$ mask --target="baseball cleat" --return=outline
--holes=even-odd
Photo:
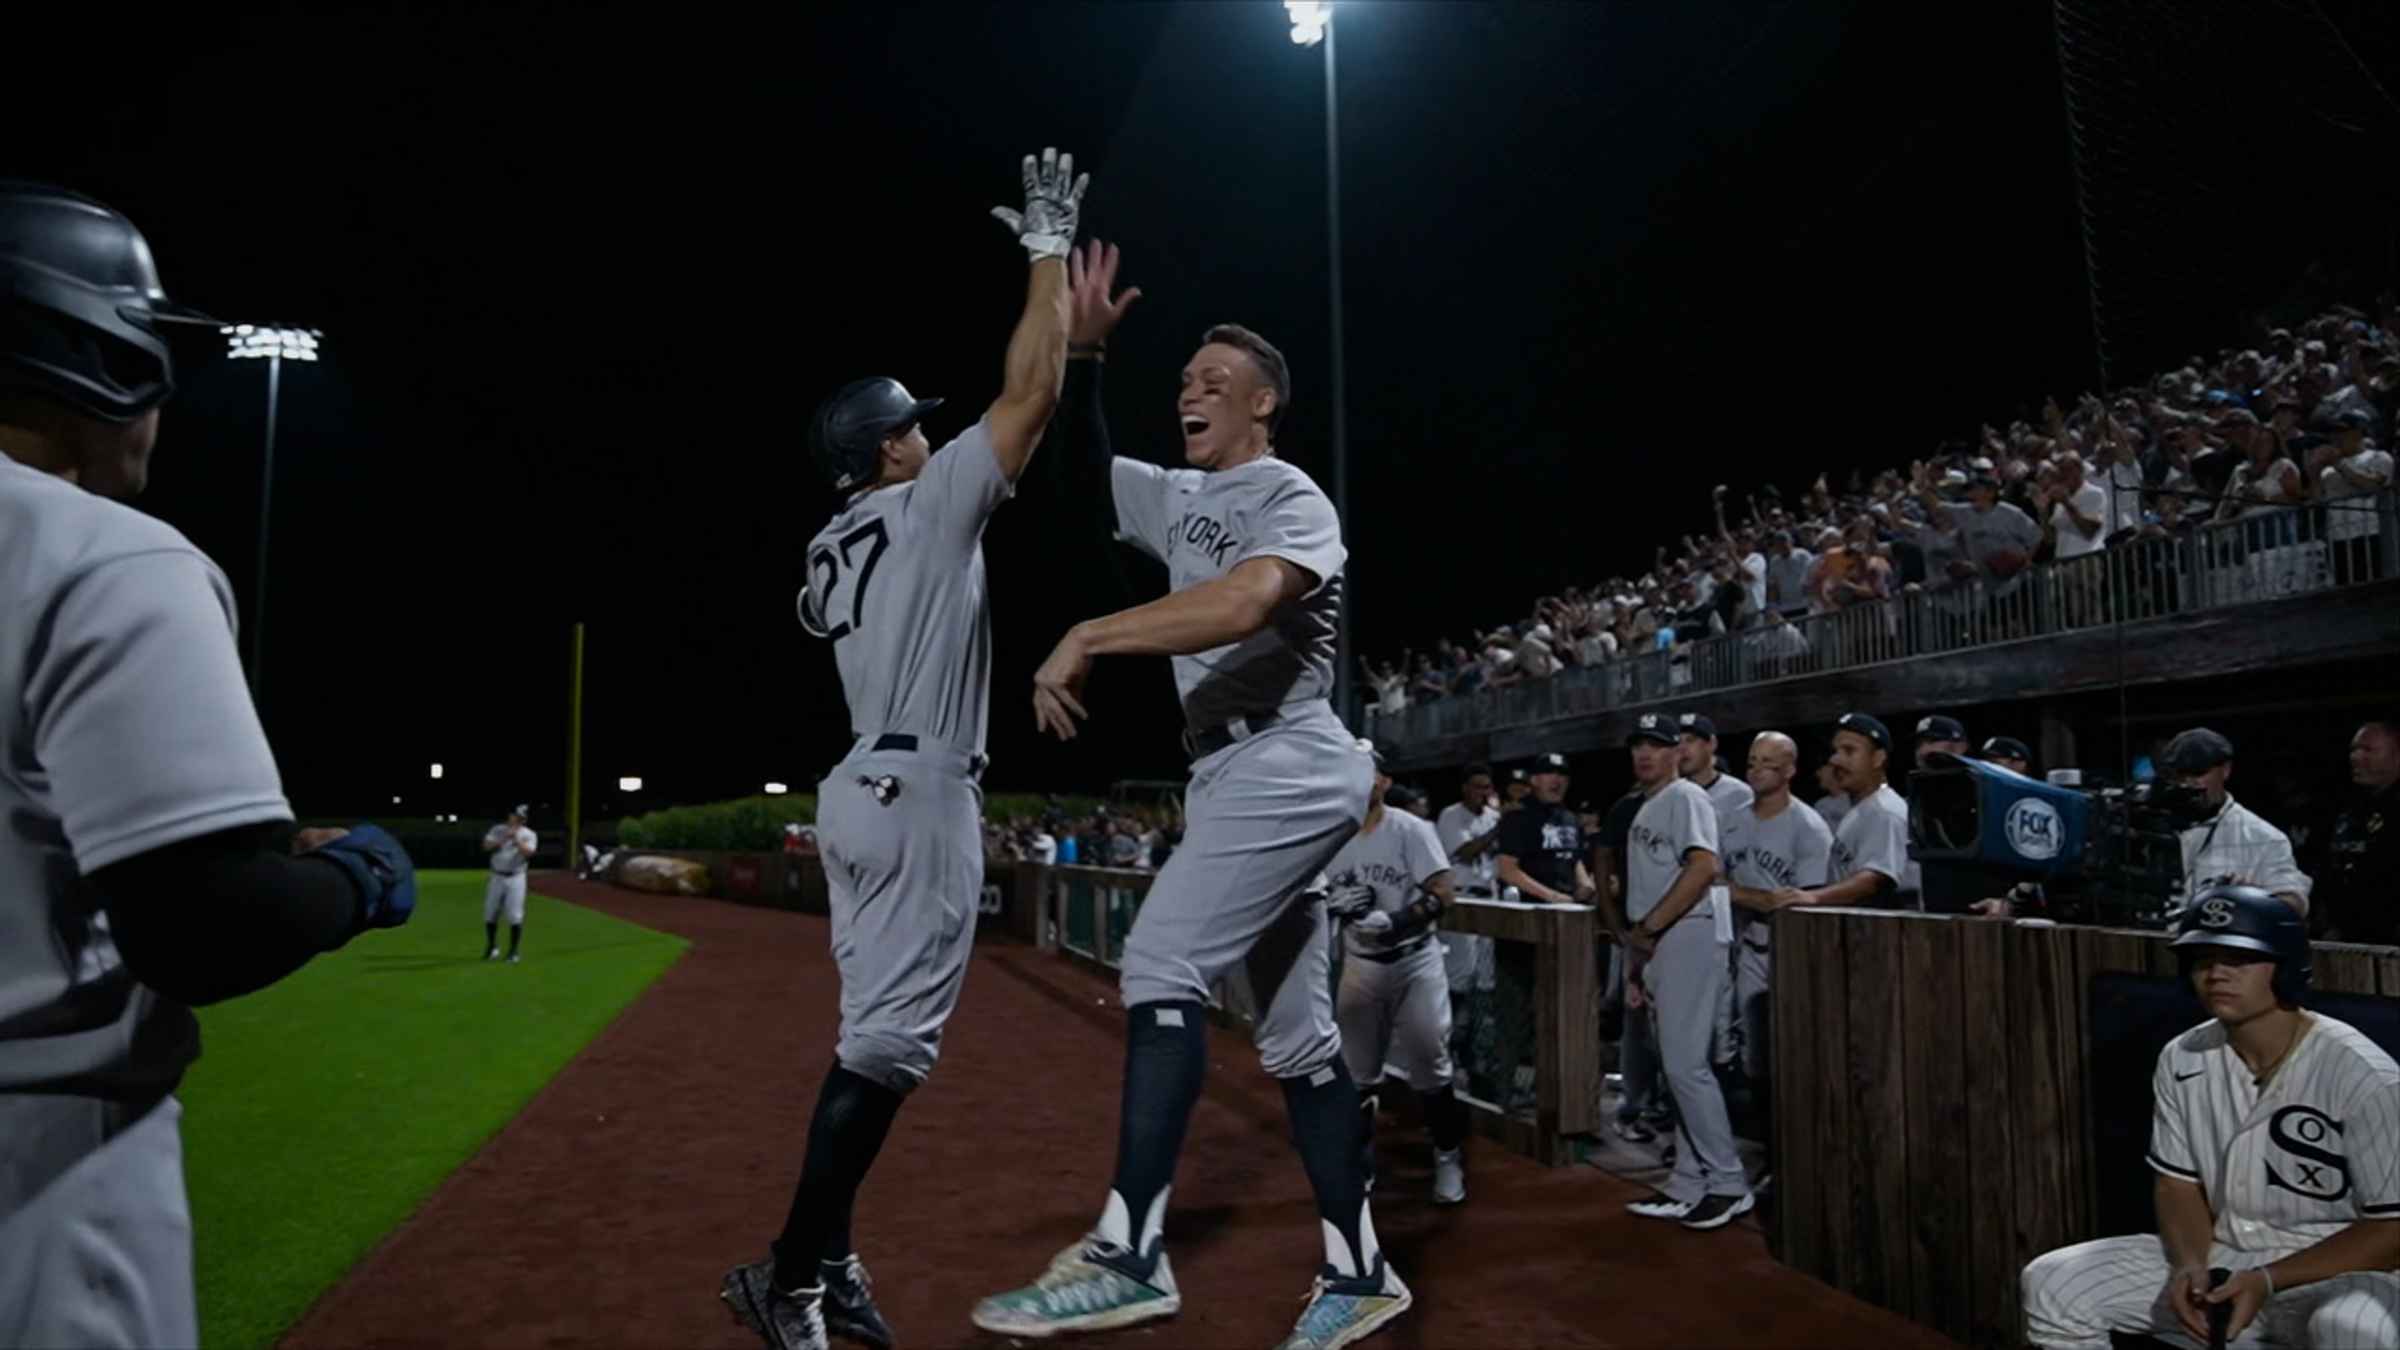
[[[1683,1226],[1696,1230],[1708,1230],[1724,1226],[1753,1208],[1755,1202],[1752,1195],[1730,1196],[1712,1194],[1702,1198],[1681,1220]]]
[[[772,1260],[735,1267],[723,1279],[720,1296],[740,1323],[761,1336],[768,1350],[830,1350],[823,1312],[823,1286],[787,1291],[774,1289]]]
[[[1444,1205],[1462,1203],[1466,1196],[1463,1161],[1463,1148],[1445,1151],[1437,1150],[1435,1156],[1433,1198],[1435,1203]]]
[[[1695,1207],[1693,1202],[1677,1201],[1661,1193],[1655,1193],[1649,1198],[1626,1205],[1627,1212],[1640,1217],[1665,1220],[1682,1221],[1692,1213]]]
[[[1305,1301],[1306,1307],[1292,1332],[1276,1350],[1338,1350],[1367,1337],[1405,1311],[1413,1301],[1413,1295],[1394,1269],[1379,1258],[1380,1275],[1361,1278],[1342,1278],[1328,1268],[1320,1273]]]
[[[1615,1122],[1614,1128],[1619,1137],[1629,1142],[1640,1144],[1647,1144],[1655,1142],[1657,1138],[1657,1133],[1637,1117],[1633,1119],[1620,1119]]]
[[[486,961],[492,961],[497,959],[499,955],[499,950],[495,947],[489,947],[482,958]]]
[[[521,960],[520,954],[511,952],[506,959],[507,963],[512,964],[518,964]]]
[[[894,1335],[872,1299],[872,1283],[861,1261],[854,1254],[840,1262],[820,1262],[819,1276],[825,1290],[824,1315],[829,1335],[855,1341],[878,1350],[892,1350]]]
[[[977,1327],[1003,1335],[1039,1339],[1066,1332],[1119,1328],[1171,1315],[1180,1310],[1180,1297],[1163,1249],[1148,1279],[1136,1278],[1107,1263],[1111,1255],[1122,1259],[1123,1251],[1089,1237],[1061,1251],[1033,1284],[984,1299],[972,1310],[971,1319]]]

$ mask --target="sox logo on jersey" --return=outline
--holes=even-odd
[[[2269,1184],[2314,1201],[2329,1203],[2345,1198],[2351,1189],[2348,1157],[2324,1147],[2343,1133],[2343,1125],[2313,1106],[2295,1105],[2279,1109],[2270,1120],[2269,1133],[2271,1143],[2291,1156],[2286,1165],[2291,1172],[2291,1180],[2278,1170],[2273,1159],[2262,1160]]]

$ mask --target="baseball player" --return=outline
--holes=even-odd
[[[1462,781],[1460,800],[1442,809],[1436,825],[1445,855],[1451,859],[1454,886],[1461,896],[1488,900],[1498,898],[1494,871],[1501,812],[1495,801],[1494,781],[1488,765],[1468,765]],[[1477,1043],[1491,1040],[1490,1004],[1495,976],[1495,959],[1490,939],[1471,934],[1445,933],[1442,937],[1453,1012],[1452,1048],[1454,1059],[1472,1069],[1491,1060],[1488,1048],[1478,1054]]]
[[[1972,752],[1967,732],[1962,722],[1944,715],[1930,715],[1920,719],[1916,727],[1914,749],[1914,767],[1920,769],[1930,767],[1936,754],[1945,754],[1965,758]],[[1912,909],[1925,908],[1921,866],[1912,859],[1905,863],[1894,902],[1899,908]]]
[[[1187,468],[1171,470],[1110,454],[1099,389],[1106,336],[1133,295],[1111,299],[1116,253],[1092,248],[1077,262],[1075,349],[1061,430],[1079,474],[1113,507],[1115,536],[1166,564],[1173,590],[1165,598],[1072,626],[1033,677],[1036,725],[1069,739],[1084,711],[1079,693],[1097,657],[1171,655],[1193,762],[1183,842],[1157,875],[1125,944],[1120,988],[1130,1024],[1115,1176],[1093,1232],[1061,1253],[1031,1285],[983,1300],[972,1313],[978,1327],[1017,1337],[1130,1325],[1175,1313],[1181,1300],[1162,1245],[1173,1170],[1207,1064],[1205,1012],[1212,982],[1242,963],[1262,1011],[1254,1031],[1265,1070],[1279,1080],[1321,1217],[1325,1259],[1286,1350],[1329,1350],[1366,1336],[1404,1311],[1413,1297],[1377,1243],[1359,1137],[1359,1094],[1345,1066],[1333,1017],[1327,908],[1314,883],[1366,818],[1374,769],[1329,705],[1345,550],[1332,504],[1305,474],[1275,453],[1273,438],[1292,388],[1283,355],[1260,335],[1232,324],[1211,328],[1183,369],[1177,404]]]
[[[1810,904],[1887,907],[1908,864],[1908,824],[1906,803],[1887,785],[1886,774],[1892,737],[1884,724],[1867,713],[1848,713],[1837,722],[1832,761],[1839,782],[1855,803],[1833,834],[1830,883],[1816,887],[1796,885],[1777,889],[1775,905]]]
[[[1379,1085],[1388,1059],[1419,1096],[1435,1149],[1434,1202],[1453,1205],[1465,1199],[1463,1148],[1468,1124],[1465,1105],[1456,1098],[1448,1042],[1451,1021],[1447,977],[1434,925],[1453,898],[1450,865],[1432,825],[1389,804],[1394,788],[1382,756],[1371,751],[1375,772],[1367,819],[1328,867],[1331,912],[1344,923],[1344,956],[1335,1003],[1343,1053],[1353,1081],[1365,1088]],[[1370,1169],[1378,1097],[1362,1090],[1361,1117]]]
[[[1753,793],[1746,781],[1718,769],[1718,738],[1711,717],[1686,712],[1679,717],[1679,774],[1705,791],[1719,816],[1749,806]],[[1711,1062],[1729,1066],[1739,1055],[1740,1022],[1735,1000],[1736,979],[1733,970],[1737,949],[1728,946],[1728,978],[1722,983],[1711,1041]]]
[[[2027,1265],[2021,1282],[2028,1338],[2041,1347],[2107,1349],[2116,1330],[2209,1344],[2214,1320],[2221,1320],[2225,1344],[2328,1348],[2400,1346],[2400,1069],[2393,1058],[2355,1028],[2302,1007],[2311,973],[2305,922],[2285,902],[2256,887],[2222,885],[2203,890],[2180,918],[2173,943],[2210,1018],[2169,1042],[2157,1058],[2150,1151],[2159,1233],[2087,1242],[2049,1252]]]
[[[403,924],[415,907],[414,866],[381,828],[296,831],[236,653],[233,594],[223,573],[174,528],[118,502],[141,493],[174,371],[165,325],[213,321],[166,300],[145,239],[124,216],[82,196],[44,185],[0,180],[0,574],[9,588],[0,612],[0,930],[0,1346],[194,1346],[199,1338],[175,1086],[200,1051],[193,1008],[261,989],[368,928]]]
[[[1627,853],[1627,945],[1640,964],[1632,976],[1655,1015],[1664,1076],[1679,1112],[1678,1143],[1672,1172],[1659,1191],[1626,1207],[1636,1216],[1677,1221],[1697,1231],[1723,1227],[1755,1204],[1732,1133],[1727,1107],[1707,1054],[1721,985],[1728,977],[1727,949],[1731,934],[1731,909],[1718,883],[1718,816],[1705,791],[1677,773],[1681,753],[1665,717],[1652,713],[1640,720],[1629,738],[1636,779],[1647,797],[1630,830]]]
[[[981,789],[990,673],[990,616],[980,538],[991,515],[1012,493],[1057,406],[1069,321],[1065,270],[1085,185],[1070,157],[1048,150],[1023,162],[1024,210],[995,209],[1030,259],[1027,301],[1007,348],[1001,392],[979,421],[931,455],[919,422],[942,401],[915,399],[893,379],[867,379],[849,384],[817,411],[813,442],[844,504],[810,543],[798,614],[805,629],[831,641],[857,743],[819,785],[818,833],[829,889],[831,948],[841,980],[841,1016],[834,1060],[819,1091],[801,1176],[770,1258],[737,1267],[724,1278],[720,1296],[774,1350],[815,1350],[836,1334],[881,1348],[893,1343],[851,1239],[852,1203],[905,1097],[929,1075],[964,977],[982,891]]]
[[[1832,832],[1817,813],[1799,802],[1790,791],[1798,773],[1798,745],[1783,732],[1763,731],[1753,738],[1748,751],[1748,783],[1755,795],[1750,805],[1719,813],[1724,876],[1735,911],[1735,1003],[1741,1019],[1738,1040],[1742,1066],[1763,1119],[1769,1118],[1771,1081],[1766,1052],[1770,1018],[1771,928],[1765,917],[1783,904],[1777,896],[1804,888],[1819,888],[1830,880]]]
[[[510,926],[510,942],[506,960],[513,965],[519,962],[529,862],[537,847],[536,835],[528,828],[529,806],[516,805],[505,822],[489,829],[483,840],[484,851],[491,857],[483,912],[487,943],[484,959],[491,962],[500,956],[496,940],[497,922],[504,912]]]

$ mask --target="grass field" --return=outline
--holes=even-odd
[[[482,872],[422,872],[418,910],[403,929],[371,932],[265,991],[202,1011],[203,1054],[181,1089],[202,1343],[217,1350],[268,1345],[525,1105],[546,1082],[683,952],[685,941],[539,895],[529,896],[523,965],[482,962]]]

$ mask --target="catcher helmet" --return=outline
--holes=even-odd
[[[2267,955],[2277,962],[2273,988],[2279,1001],[2296,1005],[2302,1001],[2312,977],[2311,950],[2304,922],[2289,905],[2258,887],[2222,884],[2204,890],[2182,913],[2172,944],[2180,954],[2203,947],[2223,947]]]
[[[210,316],[167,301],[145,238],[125,216],[93,200],[61,188],[22,180],[0,180],[0,385],[37,390],[95,418],[122,424],[164,403],[174,390],[172,360],[160,326],[165,323],[217,324]]]
[[[812,437],[816,453],[838,492],[869,482],[876,470],[877,453],[884,438],[913,426],[944,400],[915,398],[895,379],[876,377],[852,381],[818,408]]]

